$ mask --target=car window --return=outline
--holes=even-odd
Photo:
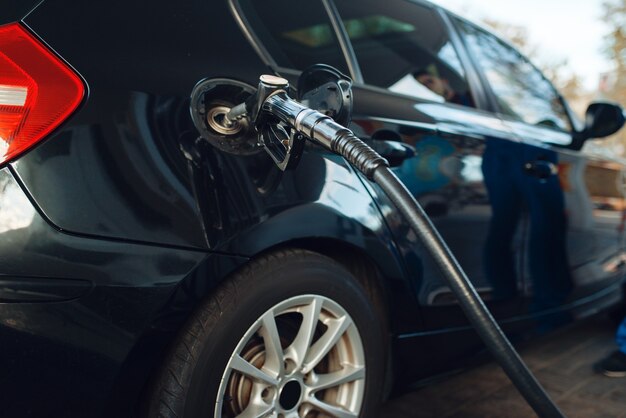
[[[463,67],[447,33],[444,23],[434,9],[404,0],[361,0],[357,2],[345,0],[336,0],[335,2],[353,47],[366,83],[393,91],[426,99],[468,106],[474,106]]]
[[[332,66],[347,74],[348,70],[347,64],[328,16],[320,0],[297,1],[289,0],[240,0],[239,4],[253,31],[279,66],[301,70],[318,63],[324,63]]]
[[[571,125],[565,109],[558,93],[549,81],[525,58],[517,51],[494,36],[464,21],[457,19],[459,26],[471,53],[476,59],[495,95],[502,113],[532,125],[542,126],[567,131],[571,130]]]

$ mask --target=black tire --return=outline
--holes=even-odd
[[[220,390],[227,389],[223,398],[228,406],[221,408],[221,417],[237,416],[245,406],[246,392],[240,388],[251,386],[235,370],[227,378],[239,391],[219,385],[227,367],[232,370],[231,356],[240,344],[254,345],[254,341],[260,340],[260,330],[248,337],[253,325],[272,307],[285,306],[313,295],[316,303],[331,307],[335,303],[346,312],[357,330],[362,346],[363,357],[365,370],[364,378],[351,383],[343,383],[340,389],[327,389],[309,397],[322,397],[326,403],[333,403],[343,390],[343,399],[349,398],[352,405],[361,404],[359,417],[376,417],[381,400],[387,343],[382,322],[363,287],[344,267],[327,257],[305,250],[286,250],[264,256],[252,262],[220,286],[192,316],[174,344],[158,378],[148,407],[150,417],[208,418],[216,416],[216,401]],[[298,370],[300,383],[286,382],[286,377],[269,392],[263,391],[270,404],[276,405],[276,417],[298,416],[298,411],[307,411],[307,417],[333,416],[327,413],[318,415],[303,398],[308,387],[304,382],[316,375],[322,364],[335,364],[339,352],[346,354],[345,345],[335,346],[306,377],[301,371],[305,366],[303,362]],[[274,318],[281,340],[283,357],[290,339],[298,333],[300,325],[290,323],[297,317],[302,321],[303,315],[288,312]],[[316,320],[317,337],[310,338],[304,353],[315,351],[313,345],[327,329]],[[285,388],[288,383],[301,401],[288,413],[283,413],[292,403]],[[341,338],[352,338],[348,345],[356,345],[352,326]],[[258,352],[266,349],[256,347],[257,357],[249,355],[249,361],[259,367]],[[331,366],[327,366],[326,374],[336,370]],[[292,364],[285,361],[285,371]],[[260,364],[265,367],[264,353]],[[255,351],[254,347],[245,352]],[[242,349],[239,354],[244,357]]]

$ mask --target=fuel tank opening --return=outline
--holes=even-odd
[[[229,111],[236,105],[246,101],[257,89],[237,80],[220,78],[201,80],[192,91],[190,107],[192,119],[201,136],[212,145],[225,152],[238,155],[250,155],[262,151],[263,147],[258,143],[257,134],[246,118],[231,121],[226,117]]]
[[[211,128],[218,133],[231,136],[240,132],[244,124],[238,121],[230,122],[226,116],[231,109],[230,107],[217,105],[208,109],[206,119],[209,126]]]

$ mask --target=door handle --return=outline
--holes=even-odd
[[[373,133],[371,137],[364,141],[379,154],[388,161],[391,167],[400,166],[406,159],[414,157],[416,154],[416,150],[411,146],[402,142],[400,135],[394,131],[385,129],[381,129]]]
[[[388,161],[391,167],[399,166],[407,159],[414,157],[416,153],[415,149],[409,145],[398,141],[376,140],[370,140],[364,141],[379,154]]]
[[[528,162],[524,164],[524,169],[527,174],[537,178],[545,180],[554,175],[558,174],[558,166],[552,162],[541,160],[535,160],[537,161]]]

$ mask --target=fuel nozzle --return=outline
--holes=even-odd
[[[245,119],[254,126],[258,134],[258,142],[272,158],[278,167],[283,171],[296,166],[304,147],[304,137],[292,126],[296,119],[286,117],[286,115],[268,111],[267,104],[269,98],[275,96],[281,96],[283,102],[288,103],[288,95],[289,83],[286,79],[272,75],[261,75],[256,93],[245,102],[233,107],[225,116],[224,124],[236,124]],[[289,109],[290,115],[300,110]]]
[[[312,109],[289,97],[287,80],[272,75],[264,75],[260,77],[258,92],[246,103],[246,110],[237,105],[226,117],[230,120],[234,120],[245,113],[259,134],[259,142],[282,170],[292,167],[299,159],[304,146],[305,138],[333,152],[339,153],[352,163],[370,179],[375,169],[381,165],[388,166],[387,161],[368,147],[347,128],[336,122],[328,114],[350,113],[351,102],[350,83],[343,78],[337,77],[337,82],[324,81],[321,86],[312,90],[324,88],[323,93],[315,92],[317,103],[340,103],[339,109],[324,109],[325,113]],[[319,96],[325,96],[330,100],[319,100]]]
[[[232,125],[244,118],[248,118],[253,121],[257,121],[262,105],[269,96],[280,91],[287,91],[289,87],[289,82],[284,78],[272,75],[261,75],[258,86],[257,92],[246,101],[232,108],[225,116],[224,123],[228,125]]]
[[[306,139],[342,155],[369,178],[373,176],[373,170],[380,165],[387,165],[387,161],[368,147],[347,128],[332,118],[337,117],[344,125],[349,123],[352,103],[351,80],[331,67],[318,65],[304,72],[299,82],[298,96],[306,103],[316,108],[311,108],[289,97],[289,84],[286,79],[272,75],[261,75],[257,89],[236,105],[226,106],[220,101],[215,101],[215,106],[207,106],[208,92],[230,90],[231,80],[216,80],[199,83],[205,92],[203,96],[195,95],[191,97],[197,111],[192,113],[197,127],[211,143],[228,152],[243,154],[240,150],[265,149],[280,170],[285,170],[295,167],[303,152]]]

